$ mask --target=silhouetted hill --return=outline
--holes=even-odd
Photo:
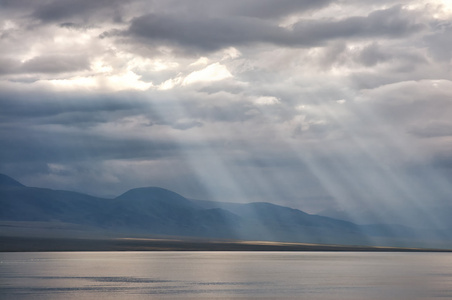
[[[100,212],[105,208],[106,200],[74,192],[54,190],[49,189],[25,187],[0,187],[0,220],[7,221],[57,221],[73,223],[96,223],[96,212]]]
[[[113,217],[111,221],[113,227],[124,228],[129,228],[140,232],[157,234],[195,236],[206,237],[223,237],[232,238],[234,237],[230,229],[236,224],[240,223],[240,218],[230,212],[219,209],[205,209],[178,194],[168,190],[155,187],[133,189],[114,199],[108,209],[109,215]]]
[[[307,242],[315,243],[368,243],[366,236],[362,234],[360,227],[353,223],[315,215],[311,215],[299,210],[269,203],[263,202],[250,203],[246,204],[191,200],[199,205],[208,208],[223,208],[241,217],[245,225],[238,232],[243,239],[249,239],[253,237],[260,240]]]
[[[0,174],[0,187],[24,187],[24,185],[10,177],[6,175],[2,174]]]

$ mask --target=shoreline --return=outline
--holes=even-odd
[[[355,252],[452,252],[452,249],[407,248],[397,247],[388,247],[349,245],[338,245],[316,244],[273,242],[259,241],[233,241],[174,239],[129,238],[72,238],[50,237],[32,237],[0,236],[0,252],[47,252],[62,251],[66,252],[85,251],[193,251],[303,251]]]

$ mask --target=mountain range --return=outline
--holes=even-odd
[[[428,232],[421,232],[401,226],[376,224],[370,225],[358,225],[351,222],[306,213],[300,210],[264,202],[249,203],[245,204],[188,199],[172,191],[157,187],[134,188],[117,197],[110,199],[97,197],[75,192],[25,186],[9,176],[0,174],[0,235],[26,235],[47,234],[78,235],[87,236],[95,234],[100,235],[146,237],[176,237],[231,240],[268,241],[352,245],[405,246],[430,246],[443,247],[451,237],[445,233],[432,235]]]

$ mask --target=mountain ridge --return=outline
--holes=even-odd
[[[4,174],[1,174],[0,172],[0,187],[25,187],[25,185],[24,185],[18,181]]]
[[[406,246],[402,235],[412,238],[412,232],[408,230],[398,232],[396,236],[389,236],[384,232],[391,231],[390,227],[365,227],[350,222],[322,216],[312,215],[297,209],[266,202],[254,202],[245,204],[188,199],[172,191],[157,187],[134,188],[114,198],[104,198],[87,195],[82,193],[25,186],[8,176],[1,174],[0,181],[6,184],[0,184],[0,222],[42,222],[58,224],[69,224],[116,234],[150,236],[181,236],[197,238],[247,240],[355,245]],[[0,232],[8,234],[8,227],[3,227]]]

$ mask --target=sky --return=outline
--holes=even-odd
[[[70,190],[106,197],[114,197],[132,188],[147,186],[164,187],[190,198],[235,202],[265,201],[297,208],[311,213],[342,214],[362,223],[382,221],[393,223],[445,227],[450,215],[442,216],[452,205],[452,4],[447,0],[338,1],[326,0],[208,0],[94,0],[0,0],[0,171],[30,186]]]

